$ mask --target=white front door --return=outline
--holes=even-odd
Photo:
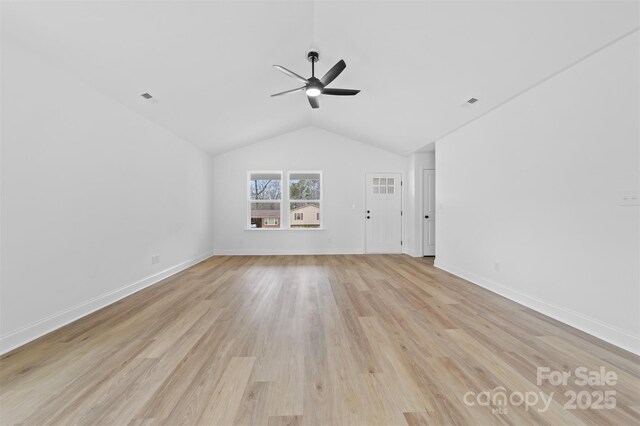
[[[435,189],[435,170],[423,170],[423,252],[423,256],[435,256]]]
[[[365,212],[366,232],[366,253],[400,253],[402,248],[402,229],[401,173],[366,173],[366,208]]]

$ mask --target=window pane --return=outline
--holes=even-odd
[[[320,200],[320,175],[317,173],[293,173],[290,175],[289,188],[289,198],[292,200]]]
[[[374,185],[378,185],[379,183],[379,178],[373,178],[373,183]]]
[[[386,192],[386,186],[380,186],[380,194],[385,194]]]
[[[250,199],[255,200],[281,200],[281,175],[279,174],[252,173],[249,180],[250,194]]]
[[[387,178],[387,185],[394,185],[394,178]]]
[[[380,178],[380,185],[386,185],[386,178]]]
[[[290,205],[290,228],[320,228],[320,205],[317,203],[291,202]]]
[[[374,194],[378,194],[379,192],[379,188],[378,186],[374,186],[373,188],[373,192]]]
[[[251,211],[250,228],[280,228],[280,203],[251,203]]]
[[[387,186],[387,193],[390,194],[394,194],[394,186]]]

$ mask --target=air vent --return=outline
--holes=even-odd
[[[142,97],[146,99],[151,99],[152,97],[153,96],[148,93],[144,93],[140,95],[142,96]]]
[[[479,100],[476,98],[471,98],[467,100],[467,103],[472,104],[476,103]]]

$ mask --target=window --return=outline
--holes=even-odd
[[[250,172],[248,175],[248,201],[249,219],[248,224],[250,228],[280,228],[281,218],[282,190],[282,173],[278,171],[276,172]]]
[[[288,191],[290,218],[290,228],[321,228],[320,216],[322,195],[321,186],[321,172],[290,172],[288,182]]]
[[[253,229],[279,229],[288,227],[292,229],[314,228],[319,229],[321,225],[322,176],[321,172],[288,172],[287,190],[283,192],[283,171],[249,171],[248,176],[247,200],[248,208],[248,228]],[[287,217],[286,208],[287,204],[289,212]],[[283,205],[285,210],[283,219]]]
[[[272,217],[267,217],[265,220],[265,224],[271,226],[278,225],[278,218]]]

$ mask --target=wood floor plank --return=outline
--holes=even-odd
[[[255,357],[234,357],[230,361],[219,383],[208,402],[207,406],[197,422],[198,424],[221,425],[231,424],[236,416],[250,375],[255,361]]]
[[[250,382],[247,386],[240,402],[233,424],[245,426],[262,425],[267,424],[269,416],[267,407],[270,399],[271,382]]]
[[[395,255],[331,255],[323,256],[216,256],[0,357],[0,424],[99,424],[166,425],[186,424],[247,425],[418,425],[471,424],[494,425],[529,424],[640,424],[640,358],[434,267],[432,259]],[[535,383],[538,366],[558,371],[573,371],[579,366],[616,372],[618,380],[615,386]],[[500,388],[509,393],[537,392],[553,397],[546,412],[508,404],[506,412],[497,412],[494,405],[482,405],[468,399]],[[616,409],[565,409],[568,391],[595,393],[605,389],[616,391]]]
[[[432,408],[429,399],[415,381],[413,372],[398,349],[403,350],[395,346],[386,329],[383,326],[376,317],[361,317],[360,319],[368,339],[377,346],[383,373],[387,376],[390,384],[393,378],[394,386],[390,389],[397,395],[401,395],[402,402],[398,404],[403,412],[408,411],[423,411]]]
[[[268,426],[302,426],[305,424],[302,416],[270,416],[268,420]]]

